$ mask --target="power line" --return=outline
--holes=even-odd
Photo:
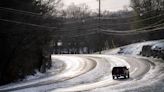
[[[41,14],[37,13],[30,12],[16,9],[10,8],[0,7],[0,10],[5,10],[12,11],[20,13],[33,15],[42,16]],[[4,21],[18,24],[30,25],[31,26],[42,27],[47,28],[45,27],[50,28],[54,29],[54,27],[51,27],[39,25],[35,24],[22,22],[18,21],[9,20],[5,19],[0,19],[2,21]]]
[[[159,23],[164,20],[159,20],[161,21],[156,22],[153,24],[149,26],[147,26],[142,28],[130,30],[123,31],[123,32],[127,32],[128,34],[128,32],[137,31],[150,29],[155,28],[161,26],[163,26],[164,22],[163,24],[157,24]],[[118,31],[118,33],[122,31],[112,30],[108,30],[99,29],[102,30],[100,32],[102,31],[109,32],[117,33]],[[93,28],[95,29],[91,28],[93,29],[88,29],[87,28],[88,32],[97,32],[95,31],[99,30],[98,28]],[[58,32],[75,32],[77,30],[75,30],[71,31],[73,30],[69,31],[61,30]],[[85,32],[87,32],[86,30]]]
[[[19,24],[32,26],[37,27],[43,28],[56,29],[56,27],[50,27],[38,25],[29,23],[27,23],[16,21],[3,19],[0,19],[0,21],[3,21],[13,23]],[[91,32],[87,34],[78,35],[70,36],[71,37],[78,37],[88,35],[94,34],[95,32],[92,32],[96,30],[98,30],[96,28],[94,29],[89,30],[89,31],[93,31]],[[66,32],[71,32],[69,31],[65,31]],[[63,32],[63,31],[59,31],[59,32]],[[53,36],[57,36],[59,35],[55,35]],[[62,36],[63,36],[63,35],[62,34]],[[67,37],[67,36],[66,35],[66,37]]]
[[[110,17],[112,18],[106,17],[101,17],[101,19],[112,19],[110,20],[121,19],[119,18],[123,19],[135,17],[137,17],[139,15],[134,15],[130,16],[126,16],[122,17],[124,16],[116,17]],[[144,12],[142,12],[139,16],[143,16],[143,15],[148,13],[151,12],[158,10],[159,9],[152,9],[152,10]],[[98,19],[98,17],[93,17],[96,19]],[[160,9],[161,11],[164,10],[164,9]]]
[[[138,29],[133,29],[133,30],[126,30],[124,32],[139,31],[139,30],[146,30],[146,29],[150,29],[151,28],[157,27],[160,26],[161,24],[158,24],[159,23],[162,22],[163,20],[160,20],[148,26],[145,27],[139,28]],[[81,27],[80,25],[79,26],[73,26],[71,28],[69,27],[69,29],[71,29],[71,30],[78,30],[78,27]],[[91,28],[92,30],[91,31],[95,31],[95,27],[94,26],[97,26],[98,27],[99,25],[98,24],[94,24],[94,25],[93,24]],[[60,29],[60,32],[66,31],[65,30],[62,30],[63,28]],[[117,30],[113,30],[114,32],[117,32]],[[87,29],[87,30],[90,30],[90,29]],[[156,25],[157,23],[158,25]],[[98,30],[97,28],[96,30]],[[118,32],[120,32],[119,30]],[[102,27],[101,30],[102,30]],[[70,32],[70,31],[67,31]],[[92,27],[93,27],[93,28]],[[94,29],[93,28],[94,28]]]
[[[164,14],[161,14],[156,16],[150,17],[145,19],[132,22],[126,23],[112,24],[102,24],[101,22],[100,26],[110,25],[108,26],[112,27],[115,27],[121,25],[126,25],[135,24],[139,22],[142,22],[150,20],[156,18],[163,16]],[[69,28],[77,30],[79,26],[80,28],[82,24],[81,25],[69,27]],[[97,26],[98,28],[99,24],[95,24],[93,25],[91,22],[90,26],[91,24],[93,27],[96,26]],[[152,25],[154,25],[153,23]],[[161,20],[160,21],[161,23]],[[85,24],[84,23],[84,25],[85,25]],[[144,28],[145,28],[145,27],[144,26]]]
[[[4,19],[0,19],[0,21],[3,21],[13,23],[27,25],[37,27],[45,28],[52,29],[56,29],[56,27],[51,27],[39,25],[28,23],[27,23],[16,21]],[[138,31],[136,30],[140,31],[138,30],[144,30],[149,29],[155,27],[157,27],[164,24],[160,24],[156,25],[152,26],[153,25],[145,27],[133,30],[123,31],[125,32]],[[97,30],[95,31],[99,30],[96,28],[94,29],[90,29],[92,30],[88,29],[88,30],[93,31]],[[110,30],[110,32],[121,32],[119,31],[114,30],[116,31],[114,31]],[[159,21],[155,23],[153,24],[155,24],[161,21],[162,20]],[[101,28],[101,31],[108,31],[106,30],[102,30]],[[58,32],[65,32],[63,31],[59,30],[61,31]],[[66,32],[70,32],[71,31],[64,31]]]
[[[57,32],[74,32],[77,31],[78,29],[73,29],[73,30],[71,29],[71,31],[70,30],[69,31],[63,30],[63,29],[59,29],[60,31]],[[85,30],[86,33],[88,31],[89,32],[89,31],[97,31],[98,30],[98,28],[83,29],[83,30]],[[67,29],[67,30],[69,30]],[[86,31],[86,30],[88,30]],[[81,29],[82,30],[82,29]]]
[[[140,22],[146,21],[156,18],[163,16],[164,14],[159,14],[161,15],[158,15],[144,19],[132,22],[127,23],[123,23],[111,24],[102,24],[105,25],[113,25],[111,26],[116,25],[114,26],[119,25],[134,24]]]
[[[23,13],[23,14],[37,15],[37,16],[42,16],[42,14],[39,14],[39,13],[29,12],[30,11],[18,10],[18,9],[13,9],[13,8],[0,7],[0,10],[8,10],[8,11],[14,11],[15,12]],[[128,16],[128,17],[111,17],[111,18],[103,18],[102,16],[100,19],[120,19],[120,18],[131,18],[131,17],[134,17],[139,15],[134,15],[134,16]],[[145,14],[149,12],[151,12],[157,10],[158,9],[150,10],[150,11],[143,12],[142,14]],[[99,17],[94,17],[93,19],[99,19]],[[72,23],[80,22],[81,21],[71,22]],[[90,19],[85,19],[85,20],[90,20]],[[161,10],[164,10],[164,9],[161,9]],[[67,24],[66,22],[65,24]],[[92,20],[92,19],[91,19]],[[69,24],[69,23],[68,24]]]
[[[160,22],[163,22],[164,20],[161,20],[150,25],[142,28],[136,29],[130,31],[141,31],[141,30],[146,30],[146,29],[156,28],[156,27],[163,26],[164,23],[160,23]],[[160,24],[159,23],[160,23]]]
[[[88,30],[92,29],[90,30],[97,28],[98,28],[99,25],[98,24],[94,24],[92,25],[72,25],[74,26],[70,25],[72,26],[66,26],[62,28],[60,28],[60,31],[69,30],[67,29],[72,30]]]
[[[164,21],[164,20],[160,20],[148,26],[136,29],[131,30],[127,30],[123,31],[126,32],[137,31],[149,29],[157,27],[162,26],[164,23],[158,24],[159,23],[163,21]],[[113,30],[108,31],[111,32],[119,32],[121,31]],[[108,30],[104,30],[102,31],[106,31]]]
[[[31,23],[20,22],[20,21],[13,21],[14,20],[0,19],[0,21],[10,22],[9,23],[15,23],[15,24],[28,25],[28,26],[33,26],[33,27],[48,28],[48,29],[57,29],[57,27],[48,27],[48,26],[42,26],[43,25],[31,24]],[[92,28],[92,29],[86,29],[90,31],[94,31],[97,30],[97,28],[95,28],[94,29]],[[59,32],[70,32],[70,31],[65,31],[65,30],[64,31],[60,30]],[[73,32],[71,31],[71,32]]]
[[[159,27],[161,28],[150,29],[152,30],[147,30],[132,32],[134,31],[127,33],[128,32],[123,32],[123,31],[118,33],[108,32],[101,32],[104,34],[109,35],[107,34],[112,35],[110,34],[115,35],[125,35],[138,34],[150,32],[162,30],[164,29],[164,27]]]
[[[152,26],[154,25],[150,26],[149,26],[137,29],[131,30],[122,31],[112,30],[102,30],[100,31],[111,32],[118,33],[125,32],[123,33],[133,32],[137,32],[141,30],[145,30],[154,28],[159,27],[164,25],[164,23],[162,23],[160,24]]]
[[[11,8],[1,7],[0,6],[0,10],[4,10],[11,11],[24,14],[28,14],[32,15],[43,16],[41,14],[32,12],[21,10]]]
[[[44,28],[48,28],[53,29],[57,27],[51,27],[45,26],[34,24],[22,22],[10,20],[4,19],[0,19],[2,21],[10,22],[13,23],[26,25],[38,27]],[[30,12],[18,10],[9,8],[4,8],[0,7],[0,9],[5,9],[19,12],[24,13],[32,14],[37,15],[38,15],[38,14]],[[158,17],[163,15],[164,14],[152,17],[142,20],[140,21],[150,20],[150,19]],[[133,23],[139,22],[137,21]],[[120,24],[122,24],[121,22]],[[123,24],[125,24],[124,22]],[[142,30],[141,28],[140,30]],[[69,30],[68,32],[70,32]],[[40,15],[39,14],[39,16],[40,16]],[[131,23],[132,23],[132,22],[131,21]],[[126,24],[127,24],[127,23],[126,22]],[[144,28],[145,28],[145,27],[144,26]],[[148,28],[149,28],[149,27],[148,26]]]
[[[134,16],[130,16],[120,17],[122,16],[118,17],[110,17],[112,18],[106,17],[102,17],[100,18],[101,20],[104,19],[116,20],[117,19],[123,19],[130,18],[138,16],[139,15],[132,15]],[[90,18],[84,19],[85,21],[90,20],[97,19],[98,21],[99,17],[92,17],[94,18]],[[156,9],[148,11],[142,13],[142,15],[143,15],[150,12],[158,10]],[[80,22],[82,21],[76,21],[74,22],[64,23],[67,24]],[[164,9],[160,9],[163,10],[164,10]]]
[[[26,25],[36,27],[44,28],[53,29],[57,29],[57,27],[51,27],[40,25],[28,23],[17,21],[4,19],[0,19],[0,21],[3,21],[17,24]]]
[[[112,34],[131,34],[131,33],[135,34],[149,32],[159,30],[164,29],[164,27],[157,27],[157,28],[146,30],[143,29],[142,31],[112,31],[104,30],[100,31],[103,33]],[[164,25],[164,23],[159,25],[158,26]]]
[[[144,19],[132,22],[126,23],[121,23],[117,24],[119,23],[115,24],[101,24],[102,25],[116,25],[129,24],[129,23],[132,24],[140,22],[146,21],[156,18],[163,16],[164,14],[159,14],[161,15],[158,15]],[[95,24],[95,25],[99,25],[99,24]],[[73,22],[70,23],[71,25]],[[78,23],[76,22],[74,22],[74,23]],[[66,24],[70,24],[68,23],[66,23]]]
[[[43,16],[41,14],[37,13],[30,12],[21,10],[19,10],[11,8],[0,7],[0,10],[6,10],[18,12],[25,14],[25,13],[28,14],[32,15]],[[164,14],[161,15],[160,15],[153,17],[155,16],[148,18],[144,19],[139,21],[131,22],[130,23],[135,23],[140,22],[151,19],[162,16],[163,15],[164,15]],[[120,23],[118,24],[103,24],[104,25],[120,25],[125,24],[123,25],[128,24],[130,24],[128,23]],[[155,10],[152,10],[150,11],[145,12],[145,13],[150,12]],[[77,23],[77,20],[76,22],[71,22],[72,25],[72,23]],[[63,23],[66,24],[70,24],[70,23]],[[102,18],[101,16],[100,20]],[[79,20],[78,22],[80,22]],[[34,25],[36,25],[35,23]],[[143,12],[143,14],[144,14],[144,13]],[[113,18],[112,17],[112,19],[113,19]],[[101,25],[102,25],[102,24],[101,24]]]
[[[97,32],[89,32],[91,33],[83,34],[76,35],[68,36],[64,36],[67,37],[76,38],[77,37],[86,36],[90,35],[97,34]]]
[[[161,15],[158,15],[151,17],[140,20],[139,20],[132,22],[121,23],[111,24],[100,24],[101,26],[105,25],[103,26],[107,25],[115,27],[115,26],[122,25],[135,24],[135,23],[147,21],[153,19],[163,16],[164,14],[159,14]],[[67,25],[68,24],[78,23],[76,22],[78,21],[74,22],[68,23],[63,23]],[[98,24],[94,24],[97,25],[98,27]],[[79,21],[79,23],[80,23],[80,22]]]

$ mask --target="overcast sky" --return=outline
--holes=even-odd
[[[101,3],[102,9],[102,10],[106,10],[115,11],[122,9],[123,9],[124,6],[129,6],[130,2],[130,0],[101,0],[102,4]],[[63,0],[63,1],[65,5],[66,6],[67,6],[73,2],[76,4],[84,3],[88,3],[86,4],[89,5],[90,9],[94,9],[94,10],[98,9],[98,1],[96,0]]]

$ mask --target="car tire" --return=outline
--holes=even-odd
[[[130,78],[130,75],[128,74],[127,78]]]
[[[114,81],[116,77],[114,75],[113,77]]]

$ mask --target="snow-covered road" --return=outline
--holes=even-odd
[[[164,77],[162,73],[162,69],[163,65],[160,65],[160,62],[153,63],[152,61],[145,58],[139,57],[124,56],[106,55],[58,55],[54,55],[52,56],[53,60],[54,65],[55,64],[59,62],[63,62],[57,66],[53,66],[59,68],[60,71],[55,71],[59,73],[57,73],[53,74],[53,69],[48,73],[46,77],[44,76],[41,78],[24,82],[12,84],[0,87],[0,91],[6,91],[25,92],[56,92],[73,92],[80,91],[103,92],[107,92],[107,90],[118,91],[136,90],[137,89],[144,86],[149,86],[154,83],[161,80]],[[114,80],[112,79],[111,70],[113,66],[128,66],[130,70],[130,79],[122,80]],[[62,66],[64,67],[57,67],[59,66],[63,65]]]
[[[90,55],[52,55],[53,64],[52,62],[53,67],[46,73],[44,74],[36,74],[34,78],[32,77],[34,76],[29,76],[27,79],[22,82],[13,83],[8,85],[0,86],[0,92],[12,91],[15,92],[79,92],[83,91],[90,92],[131,92],[131,91],[136,92],[164,92],[164,63],[161,59],[147,58],[138,56],[126,55],[103,55],[94,54]],[[112,78],[111,71],[113,66],[126,66],[129,68],[130,72],[130,79],[117,80],[113,80]],[[38,76],[40,77],[35,77]]]

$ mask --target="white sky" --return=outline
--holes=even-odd
[[[101,0],[102,5],[101,3],[102,10],[105,10],[116,11],[121,9],[122,10],[125,5],[128,6],[129,6],[130,2],[130,0]],[[67,6],[73,2],[76,4],[84,3],[88,3],[86,4],[89,5],[90,9],[94,9],[94,10],[98,9],[98,1],[96,0],[63,0],[64,4]]]

